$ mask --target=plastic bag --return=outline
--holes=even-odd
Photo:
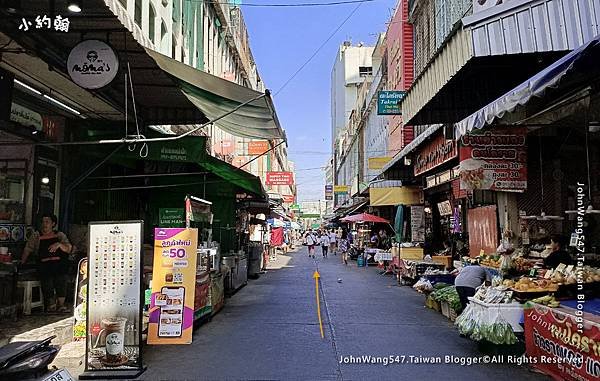
[[[414,289],[420,292],[428,292],[433,290],[433,286],[430,281],[424,278],[420,278],[413,286]]]

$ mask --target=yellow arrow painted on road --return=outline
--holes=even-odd
[[[317,303],[317,310],[320,328],[321,339],[322,338],[324,338],[323,324],[322,321],[320,307],[320,303],[319,284],[319,280],[320,276],[319,272],[315,270],[313,274],[313,278],[315,279],[316,299]]]

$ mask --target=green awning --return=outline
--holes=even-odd
[[[183,93],[209,120],[213,120],[231,111],[242,104],[251,100],[256,99],[233,113],[215,122],[218,127],[238,137],[265,139],[269,140],[278,139],[285,139],[285,134],[279,123],[272,100],[268,92],[262,93],[252,89],[199,70],[150,49],[146,49],[147,54],[152,57],[159,67],[176,83]]]
[[[226,180],[244,190],[254,194],[255,195],[263,197],[265,195],[260,178],[253,175],[226,162],[207,155],[204,161],[198,163],[199,165],[225,180]]]

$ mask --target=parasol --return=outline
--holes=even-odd
[[[343,222],[364,223],[368,222],[379,223],[385,223],[389,224],[390,222],[386,219],[373,215],[366,213],[360,213],[362,214],[358,214],[345,217],[340,220]]]

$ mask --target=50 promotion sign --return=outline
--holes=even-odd
[[[556,379],[567,380],[600,380],[600,325],[591,313],[587,315],[592,319],[587,319],[577,316],[578,310],[573,310],[573,315],[565,311],[561,311],[537,304],[533,304],[524,310],[525,322],[525,335],[527,355],[533,359],[533,365]]]
[[[192,340],[196,275],[198,234],[197,229],[185,228],[155,228],[155,235],[153,276],[148,339],[148,344],[190,344]]]

